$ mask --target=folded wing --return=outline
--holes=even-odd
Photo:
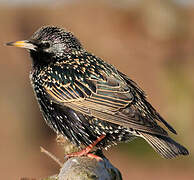
[[[166,131],[158,125],[156,121],[157,117],[150,112],[148,114],[149,108],[143,101],[145,97],[141,97],[138,91],[139,89],[135,88],[127,83],[118,73],[112,72],[112,74],[107,75],[106,72],[102,72],[104,78],[95,77],[94,79],[94,75],[91,77],[86,77],[76,78],[72,81],[65,81],[68,83],[62,84],[55,80],[49,82],[44,84],[44,88],[46,93],[51,96],[54,102],[63,106],[67,106],[73,109],[89,116],[93,116],[106,121],[139,131],[146,132],[166,136],[168,135]]]

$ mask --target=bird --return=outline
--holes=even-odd
[[[43,26],[36,31],[29,39],[25,40],[10,42],[6,45],[13,46],[27,49],[32,59],[32,67],[30,73],[30,80],[41,111],[46,122],[57,134],[61,135],[80,148],[80,151],[69,154],[69,157],[76,156],[93,156],[92,149],[102,150],[120,142],[128,142],[138,137],[142,138],[158,153],[165,158],[170,159],[180,155],[188,155],[189,153],[187,149],[175,141],[169,136],[169,132],[176,134],[174,129],[155,109],[148,101],[145,92],[132,80],[126,75],[110,64],[99,57],[87,51],[77,37],[71,32],[65,29],[54,26]]]

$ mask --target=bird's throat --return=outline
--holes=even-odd
[[[48,65],[52,60],[53,62],[53,58],[51,54],[40,51],[30,51],[30,55],[32,59],[33,66],[38,66],[42,67]]]

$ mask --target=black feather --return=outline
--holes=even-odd
[[[146,133],[140,132],[140,133],[147,142],[152,146],[155,151],[159,153],[162,157],[169,159],[169,158],[173,158],[179,155],[188,155],[189,153],[187,149],[169,137],[157,135],[154,135]]]

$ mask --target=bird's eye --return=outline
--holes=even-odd
[[[50,47],[50,43],[49,42],[45,42],[41,44],[41,47],[44,49],[46,49]]]

